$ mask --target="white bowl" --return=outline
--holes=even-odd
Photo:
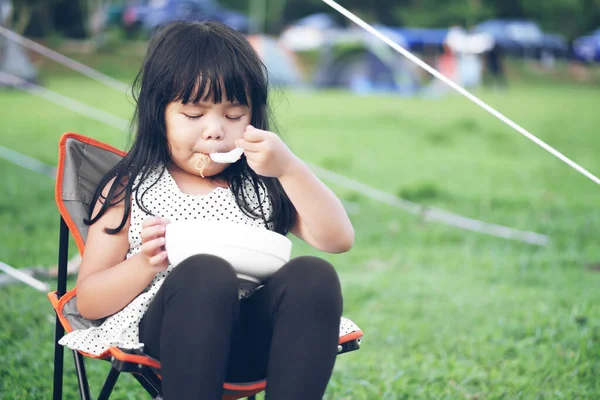
[[[196,220],[192,221],[178,221],[169,223],[166,227],[165,237],[166,241],[165,245],[169,260],[174,266],[193,255],[202,254],[209,254],[223,258],[232,265],[241,280],[249,281],[255,284],[261,284],[284,265],[291,258],[292,243],[287,237],[269,230],[230,222]]]

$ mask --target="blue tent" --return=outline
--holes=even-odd
[[[410,96],[415,94],[421,87],[420,78],[416,72],[416,68],[407,60],[387,46],[378,46],[362,43],[351,47],[329,48],[322,52],[320,62],[315,75],[314,83],[318,87],[342,88],[360,94],[380,93],[384,92]]]
[[[388,28],[388,29],[403,38],[408,50],[412,50],[416,51],[421,50],[427,47],[435,47],[442,48],[445,42],[449,32],[449,29],[439,29],[417,28],[405,27],[393,28]]]

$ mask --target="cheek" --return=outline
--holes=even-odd
[[[229,134],[233,140],[237,139],[242,138],[247,126],[247,124],[242,124],[240,121],[230,132]]]
[[[170,146],[172,155],[173,154],[182,155],[186,155],[192,152],[192,144],[189,144],[187,141],[183,140],[182,142],[181,138],[174,138],[174,139],[170,141]]]
[[[173,124],[168,127],[167,134],[167,138],[172,152],[183,152],[190,151],[193,147],[195,142],[194,135],[190,135],[189,128],[186,128],[185,124]]]
[[[230,132],[230,135],[235,139],[242,138],[244,133],[245,132],[248,125],[250,125],[251,120],[250,116],[243,118],[239,121],[235,123]]]

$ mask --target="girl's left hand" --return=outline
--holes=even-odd
[[[299,160],[275,133],[257,129],[250,125],[246,129],[242,139],[236,139],[235,145],[244,149],[244,152],[249,166],[259,175],[267,177],[274,177],[279,178],[296,165]]]

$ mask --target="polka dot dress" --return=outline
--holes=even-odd
[[[191,195],[181,192],[168,170],[164,169],[164,173],[160,176],[164,167],[160,166],[153,171],[138,189],[143,206],[154,215],[166,218],[173,221],[200,219],[214,221],[228,221],[273,230],[273,226],[266,226],[262,219],[251,219],[240,210],[230,189],[224,188],[217,188],[205,195]],[[158,273],[143,292],[121,311],[109,317],[99,326],[81,330],[76,330],[64,336],[59,343],[72,349],[84,351],[91,354],[99,355],[111,346],[133,349],[142,348],[143,344],[139,343],[138,326],[150,303],[158,291],[167,275],[172,271],[174,265],[170,265],[165,271]],[[130,246],[127,254],[128,258],[141,251],[141,223],[148,216],[133,199],[131,206],[131,220],[128,234]],[[250,182],[246,182],[243,192],[249,203],[258,209],[258,201],[254,187]],[[264,187],[259,186],[259,192],[265,214],[268,220],[270,213],[270,207]],[[250,296],[254,290],[240,287],[239,292],[240,299]]]

